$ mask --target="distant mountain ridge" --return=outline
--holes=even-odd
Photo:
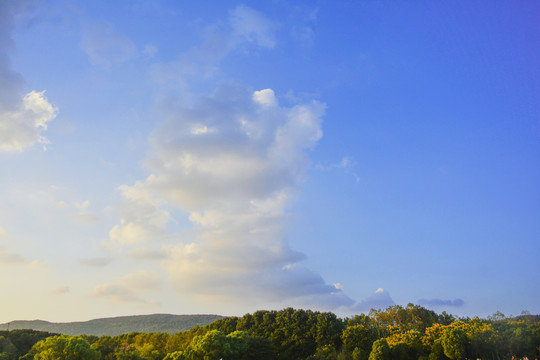
[[[39,320],[25,321],[13,321],[8,323],[0,324],[0,330],[8,330],[23,329],[31,329],[69,335],[89,335],[104,336],[102,335],[114,336],[132,332],[162,332],[171,334],[188,330],[196,326],[203,326],[224,317],[219,315],[182,315],[160,314],[147,315],[125,316],[95,319],[82,322],[76,322],[56,323]]]

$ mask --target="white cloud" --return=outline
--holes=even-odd
[[[112,24],[104,22],[96,22],[92,23],[88,23],[83,26],[83,31],[81,43],[81,47],[88,55],[92,64],[102,66],[107,68],[116,63],[120,63],[125,62],[137,56],[138,52],[134,43],[127,37],[117,32]],[[150,47],[144,50],[146,54],[151,54],[154,49]]]
[[[271,89],[264,89],[259,91],[255,91],[253,94],[253,101],[261,105],[266,106],[276,106],[277,104],[277,100],[275,96],[274,91]]]
[[[58,111],[56,107],[49,103],[44,95],[44,91],[40,92],[32,91],[22,98],[22,102],[14,111],[5,111],[0,114],[0,151],[15,152],[24,150],[33,146],[38,143],[45,147],[49,142],[47,138],[43,136],[43,132],[47,129],[48,123],[55,118]]]
[[[153,149],[145,165],[153,172],[145,182],[138,182],[133,187],[123,186],[124,197],[140,202],[139,207],[146,205],[145,218],[117,225],[110,237],[126,244],[115,232],[119,229],[128,229],[128,223],[147,227],[155,214],[160,214],[165,203],[169,203],[187,212],[194,227],[195,241],[185,241],[165,248],[166,254],[159,253],[173,286],[184,296],[195,296],[206,299],[237,299],[280,302],[293,300],[299,303],[334,307],[349,305],[353,302],[340,289],[326,283],[319,274],[297,265],[305,256],[288,248],[283,226],[287,218],[286,208],[304,178],[310,163],[307,151],[315,146],[322,135],[321,124],[325,106],[317,101],[288,108],[278,106],[271,89],[254,92],[239,85],[224,85],[211,96],[201,97],[195,105],[186,108],[170,102],[161,109],[166,121],[150,136]],[[170,217],[158,216],[157,225],[161,230]],[[205,132],[192,132],[193,128],[213,130]],[[149,256],[148,249],[134,254]],[[131,243],[143,240],[130,235]],[[137,226],[133,233],[144,233]]]

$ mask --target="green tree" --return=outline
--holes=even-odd
[[[346,354],[352,354],[355,350],[357,359],[367,359],[371,350],[374,339],[372,330],[368,328],[363,324],[354,324],[346,327],[343,331],[341,336],[343,345],[343,349]],[[363,353],[363,357],[359,356]]]
[[[89,343],[83,337],[77,336],[70,336],[62,335],[60,336],[50,337],[35,344],[32,349],[34,354],[33,360],[99,360],[101,356],[99,352],[91,348]]]
[[[443,347],[445,355],[452,360],[464,359],[466,355],[467,340],[466,336],[462,330],[458,328],[450,328],[445,330],[441,339],[441,344]]]
[[[0,336],[0,360],[8,360],[15,359],[18,351],[14,344],[8,339],[3,336]]]
[[[383,338],[378,340],[373,343],[372,350],[369,356],[369,360],[390,360],[390,349],[386,340],[386,339]]]

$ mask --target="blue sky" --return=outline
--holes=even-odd
[[[0,285],[8,295],[0,303],[6,311],[0,321],[37,318],[54,321],[74,321],[109,316],[154,313],[214,313],[229,315],[290,306],[329,311],[346,316],[394,304],[417,303],[434,310],[469,316],[486,316],[497,311],[515,315],[524,310],[539,314],[540,198],[540,25],[540,5],[536,2],[266,1],[262,2],[202,1],[50,1],[3,1],[0,5]]]

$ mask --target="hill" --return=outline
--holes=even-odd
[[[196,326],[203,326],[224,317],[217,315],[184,315],[154,314],[152,315],[124,316],[120,317],[94,319],[89,321],[81,322],[54,323],[40,320],[26,321],[13,321],[9,323],[9,330],[22,329],[30,329],[70,335],[83,335],[81,334],[101,336],[105,335],[112,336],[133,332],[162,332],[171,334],[191,329]],[[0,324],[0,330],[8,330],[8,323]]]

